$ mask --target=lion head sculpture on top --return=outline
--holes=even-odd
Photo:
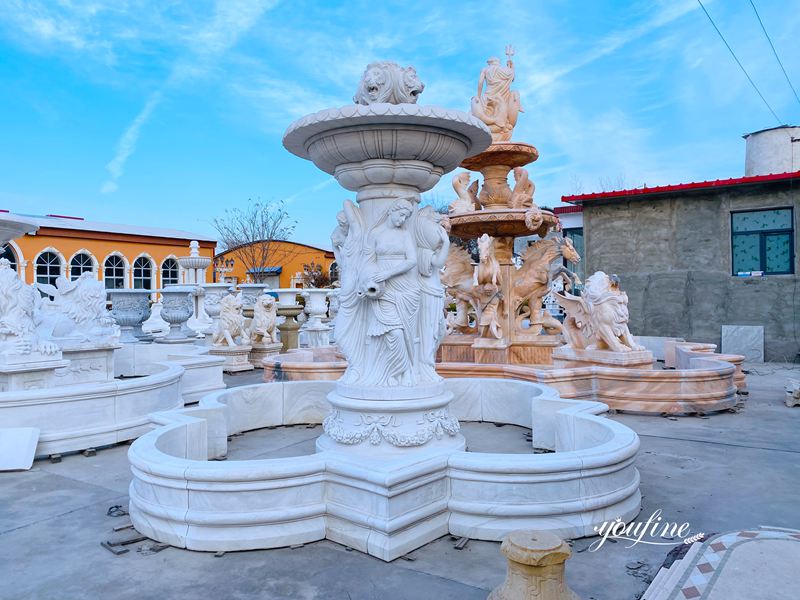
[[[353,99],[356,104],[367,105],[378,103],[400,104],[407,103],[416,103],[424,88],[424,84],[420,81],[414,68],[410,66],[402,69],[397,63],[389,61],[369,63],[366,68]]]

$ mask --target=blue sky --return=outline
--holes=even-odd
[[[351,196],[328,176],[282,149],[281,135],[291,121],[309,112],[350,103],[364,65],[376,59],[414,65],[426,88],[419,102],[467,110],[486,57],[502,54],[506,42],[516,46],[517,82],[524,108],[513,138],[537,145],[542,158],[530,168],[540,206],[556,206],[562,194],[738,176],[744,173],[744,133],[778,124],[749,85],[695,0],[636,1],[460,2],[324,2],[249,0],[190,1],[60,0],[5,0],[0,7],[0,207],[16,212],[69,214],[92,220],[171,227],[213,234],[212,218],[249,198],[284,199],[298,224],[295,240],[325,246],[342,200]],[[800,108],[777,65],[748,0],[706,0],[706,7],[780,118],[785,123],[800,124]],[[800,0],[754,0],[796,89],[800,86]],[[454,195],[447,176],[431,193],[433,198],[449,201]]]

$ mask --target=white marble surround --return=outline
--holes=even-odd
[[[631,429],[601,416],[607,407],[601,403],[561,399],[552,388],[530,382],[484,379],[447,379],[446,392],[454,394],[449,411],[464,421],[496,421],[534,428],[534,446],[556,450],[546,454],[496,454],[468,452],[461,448],[428,446],[402,449],[376,463],[365,456],[328,449],[312,455],[274,459],[217,462],[207,459],[226,455],[229,434],[281,424],[319,423],[331,410],[326,396],[335,389],[335,382],[287,382],[245,386],[208,395],[198,406],[153,414],[152,420],[161,426],[139,438],[128,451],[134,477],[130,489],[130,514],[136,529],[149,537],[179,547],[197,550],[241,550],[279,547],[328,538],[389,561],[447,533],[478,539],[499,540],[511,530],[522,528],[544,529],[569,538],[593,535],[593,526],[609,519],[631,520],[640,511],[639,473],[633,465],[640,441]]]
[[[108,371],[109,349],[96,350],[88,355],[90,362],[97,362],[97,372],[109,376],[104,380],[91,380],[94,369],[83,375],[67,371],[58,387],[0,392],[0,423],[5,427],[34,427],[41,431],[35,453],[39,456],[81,450],[131,440],[153,429],[148,415],[153,412],[179,408],[213,391],[225,388],[222,378],[222,359],[207,356],[204,349],[194,345],[124,344],[114,352],[112,373]],[[115,380],[114,375],[129,377]]]

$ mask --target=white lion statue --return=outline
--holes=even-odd
[[[353,99],[356,104],[367,105],[378,103],[389,103],[393,104],[408,103],[416,103],[419,95],[424,89],[424,85],[419,79],[413,66],[403,68],[391,61],[370,63],[365,70],[356,93]]]
[[[34,288],[21,281],[7,259],[0,259],[0,354],[30,354],[34,352],[50,355],[58,353],[59,349],[55,343],[43,340],[37,331],[34,319],[35,310],[39,301],[39,294]]]
[[[236,340],[244,338],[246,334],[244,327],[245,321],[242,311],[243,307],[243,301],[241,295],[228,294],[227,296],[223,297],[220,303],[220,312],[217,327],[212,339],[212,345],[219,346],[226,342],[230,346],[237,346]]]
[[[86,272],[70,283],[65,277],[58,277],[55,286],[47,284],[37,283],[38,289],[52,298],[49,302],[53,310],[44,312],[40,329],[46,329],[50,336],[57,338],[70,337],[78,337],[85,341],[118,336],[119,330],[106,304],[106,292],[104,284],[96,279],[93,273]]]
[[[629,314],[627,294],[619,289],[619,278],[615,275],[609,275],[599,270],[587,279],[581,296],[577,297],[566,291],[555,293],[557,301],[567,313],[564,322],[564,334],[569,345],[577,349],[587,349],[608,350],[616,352],[627,352],[645,349],[636,343],[628,327]]]
[[[262,294],[256,300],[254,307],[254,316],[252,321],[249,335],[251,344],[274,343],[278,343],[277,326],[277,302],[275,298],[268,294]]]

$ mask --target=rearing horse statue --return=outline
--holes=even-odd
[[[559,237],[537,241],[531,245],[523,256],[523,266],[518,272],[512,290],[513,305],[515,309],[517,331],[525,331],[536,336],[543,328],[548,332],[559,332],[562,326],[558,321],[542,311],[542,300],[550,290],[550,286],[555,277],[561,277],[573,284],[576,282],[577,277],[559,262],[554,269],[553,264],[557,259],[563,259],[575,265],[581,260],[570,239],[565,237]],[[530,317],[530,329],[524,330],[521,321]],[[527,312],[524,306],[527,301]]]

